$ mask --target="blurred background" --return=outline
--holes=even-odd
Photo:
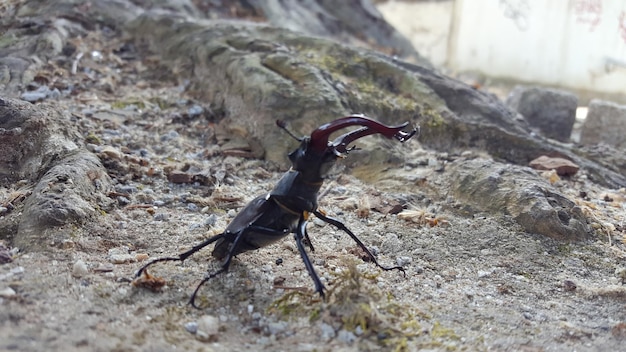
[[[486,89],[504,98],[515,84],[535,85],[563,89],[573,92],[578,96],[581,109],[577,115],[584,117],[585,106],[592,98],[599,98],[626,105],[626,1],[620,0],[490,0],[486,1],[458,0],[404,1],[403,0],[376,1],[376,5],[386,20],[411,41],[420,54],[427,58],[444,72],[476,86]]]

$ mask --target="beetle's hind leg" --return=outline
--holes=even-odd
[[[197,286],[189,300],[189,304],[193,307],[197,309],[202,309],[196,305],[195,301],[197,294],[202,286],[208,281],[213,278],[222,273],[227,271],[231,263],[232,259],[235,255],[235,251],[238,249],[239,245],[249,227],[241,230],[235,234],[235,238],[227,254],[224,262],[219,270],[204,277]]]
[[[401,266],[393,266],[389,267],[381,265],[373,254],[357,236],[345,226],[342,222],[337,219],[326,216],[317,210],[313,212],[317,217],[326,222],[334,226],[348,234],[378,267],[386,271],[391,270],[401,270],[406,277],[405,269]]]
[[[150,266],[154,264],[159,262],[170,261],[183,261],[203,248],[216,241],[224,237],[227,233],[221,233],[206,240],[193,247],[187,251],[182,253],[175,257],[168,257],[158,258],[149,262],[138,270],[136,277],[140,277],[145,270]]]
[[[206,282],[220,274],[227,271],[235,254],[246,234],[250,232],[280,236],[283,236],[288,233],[288,229],[279,230],[252,225],[242,229],[239,232],[229,233],[229,236],[234,236],[234,239],[225,258],[226,258],[220,269],[213,273],[209,274],[204,278],[201,281],[197,286],[189,300],[189,304],[195,308],[200,309],[195,303],[196,296],[200,289]]]

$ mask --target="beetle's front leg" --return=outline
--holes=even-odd
[[[307,221],[303,215],[299,221],[297,229],[294,233],[294,237],[296,242],[297,247],[302,258],[306,268],[314,283],[316,292],[319,293],[323,300],[325,298],[324,287],[319,277],[315,271],[312,263],[308,255],[302,242],[304,238],[308,238],[306,230]],[[310,239],[309,242],[310,245]]]
[[[401,266],[388,267],[381,265],[373,254],[358,237],[345,226],[342,222],[337,219],[332,218],[326,216],[317,210],[313,212],[317,217],[326,222],[338,228],[348,234],[358,245],[371,259],[378,267],[382,269],[387,271],[396,269],[402,271],[406,277],[405,269]]]

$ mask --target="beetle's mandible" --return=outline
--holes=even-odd
[[[401,266],[386,267],[380,264],[372,253],[355,234],[348,229],[341,221],[327,216],[319,211],[317,205],[317,197],[325,175],[338,159],[346,156],[350,150],[349,144],[358,139],[375,133],[404,142],[416,134],[417,128],[408,132],[402,131],[408,126],[408,122],[398,126],[388,126],[362,115],[350,115],[322,125],[311,133],[310,137],[297,137],[287,131],[284,122],[277,121],[278,126],[300,141],[300,146],[288,155],[293,166],[283,176],[271,192],[254,199],[243,208],[222,233],[209,238],[177,256],[158,258],[141,267],[137,273],[139,278],[148,267],[158,262],[169,261],[183,261],[206,246],[215,242],[215,246],[212,255],[223,262],[220,269],[213,273],[209,273],[199,284],[191,296],[189,303],[196,308],[195,299],[200,287],[210,279],[228,270],[233,257],[244,252],[258,249],[276,242],[292,233],[305,266],[314,283],[316,291],[324,298],[324,286],[317,275],[305,249],[304,243],[305,239],[311,251],[314,251],[306,229],[307,222],[311,214],[347,233],[380,269],[387,270],[397,269],[405,272]],[[333,132],[351,126],[362,126],[357,129],[342,135],[330,142],[329,137]]]

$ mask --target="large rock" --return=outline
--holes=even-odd
[[[40,108],[30,103],[17,100],[0,97],[0,182],[15,181],[22,179],[35,180],[41,172],[49,167],[51,162],[61,155],[78,150],[83,138],[70,126],[70,121],[53,109],[49,107]]]
[[[601,143],[605,143],[619,149],[626,149],[626,105],[621,105],[611,102],[594,99],[589,104],[587,117],[583,125],[581,136],[581,143],[585,145],[591,145]]]
[[[451,189],[454,196],[476,210],[491,213],[495,216],[510,215],[526,232],[539,234],[559,240],[572,241],[581,240],[589,238],[591,231],[580,207],[560,193],[546,181],[530,169],[502,164],[483,159],[476,159],[452,164],[446,169],[454,175],[451,179],[459,181],[451,185]]]
[[[98,213],[96,209],[111,203],[106,194],[112,190],[111,181],[99,159],[83,147],[82,138],[66,114],[51,105],[37,105],[13,99],[0,97],[0,185],[7,185],[20,179],[34,185],[32,192],[27,198],[23,206],[0,218],[0,238],[12,238],[14,245],[25,250],[44,250],[56,235],[56,228],[71,222],[80,222]]]
[[[573,126],[575,121],[578,99],[574,94],[563,91],[538,87],[532,87],[516,86],[508,97],[506,103],[524,117],[532,127],[536,127],[545,136],[563,142],[568,142],[570,138]]]
[[[413,122],[422,126],[421,144],[438,150],[451,151],[470,147],[486,150],[492,156],[523,165],[542,155],[559,155],[571,160],[586,170],[593,181],[612,187],[626,187],[626,178],[591,160],[584,160],[568,148],[535,135],[516,119],[517,114],[492,95],[475,89],[425,66],[407,63],[372,51],[345,46],[333,41],[292,32],[285,29],[239,21],[210,22],[176,18],[149,11],[128,26],[129,34],[146,45],[176,70],[180,67],[190,67],[191,90],[202,93],[201,99],[215,102],[220,110],[228,112],[229,124],[248,131],[250,140],[259,141],[265,150],[265,158],[278,163],[285,163],[284,150],[295,147],[295,142],[285,136],[274,124],[275,119],[289,120],[294,130],[306,135],[321,124],[348,113],[363,113],[389,123]]]

